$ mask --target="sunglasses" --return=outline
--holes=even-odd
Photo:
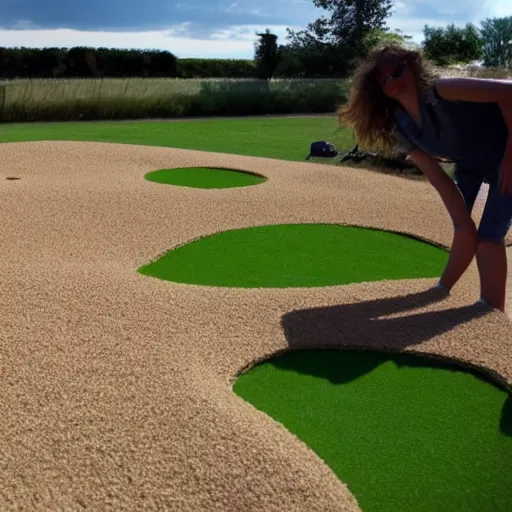
[[[382,80],[383,84],[387,84],[389,81],[401,78],[403,75],[407,66],[407,61],[403,59],[398,65],[396,69],[386,77],[383,77]]]

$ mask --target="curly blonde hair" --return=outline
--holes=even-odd
[[[394,154],[395,139],[393,135],[394,122],[392,113],[397,103],[384,94],[379,86],[377,73],[380,64],[386,59],[395,58],[401,61],[405,60],[410,65],[420,90],[432,86],[438,77],[433,71],[430,63],[419,51],[411,50],[396,44],[388,44],[383,46],[379,46],[372,50],[356,69],[353,75],[351,91],[348,102],[339,108],[337,112],[340,125],[352,128],[360,146],[381,152],[389,157]]]

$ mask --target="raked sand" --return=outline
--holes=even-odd
[[[104,143],[34,142],[0,144],[0,280],[0,510],[62,511],[102,510],[245,511],[357,511],[359,506],[347,488],[314,452],[281,426],[233,393],[232,386],[238,373],[258,361],[288,348],[325,347],[358,347],[412,352],[451,358],[483,369],[512,386],[512,323],[507,316],[478,304],[478,276],[474,262],[447,299],[430,290],[436,279],[386,281],[317,288],[260,289],[218,288],[178,284],[140,275],[136,269],[170,249],[198,237],[229,229],[280,223],[336,223],[368,226],[409,233],[448,247],[451,241],[451,224],[438,195],[428,183],[348,168],[204,152]],[[185,166],[225,166],[264,174],[269,180],[256,187],[208,190],[162,185],[143,178],[151,170]]]

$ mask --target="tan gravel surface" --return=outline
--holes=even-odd
[[[0,232],[0,372],[3,391],[0,400],[0,510],[100,511],[104,510],[249,511],[359,511],[357,501],[320,458],[279,424],[235,395],[231,389],[239,371],[284,349],[312,347],[369,347],[379,350],[409,351],[449,358],[487,370],[508,385],[512,385],[512,324],[507,316],[478,304],[478,277],[474,263],[447,299],[430,290],[436,279],[373,282],[320,288],[268,289],[221,288],[176,284],[140,275],[136,269],[175,246],[221,230],[267,224],[312,222],[353,224],[406,232],[449,247],[452,227],[439,198],[428,183],[354,169],[194,151],[100,143],[32,142],[0,145],[0,210],[2,221]],[[226,166],[261,173],[269,179],[263,185],[221,190],[204,190],[158,184],[142,179],[151,170],[185,166]]]

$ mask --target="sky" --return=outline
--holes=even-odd
[[[33,48],[85,46],[94,47],[150,49],[168,50],[180,58],[252,58],[254,54],[254,43],[257,39],[257,32],[264,32],[267,28],[278,37],[278,44],[286,44],[286,27],[297,31],[306,28],[307,24],[328,13],[314,7],[313,0],[146,0],[140,3],[127,0],[89,0],[85,2],[73,2],[69,0],[0,0],[0,46]],[[487,18],[512,16],[512,0],[396,0],[391,15],[387,21],[388,28],[401,30],[421,44],[425,24],[444,27],[451,23],[461,27],[470,22],[479,27],[481,21]]]

